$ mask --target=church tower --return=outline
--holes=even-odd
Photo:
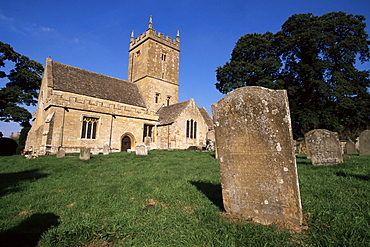
[[[134,32],[132,32],[130,40],[128,74],[128,81],[135,83],[137,83],[144,97],[148,109],[156,111],[163,106],[167,106],[178,103],[178,88],[180,41],[180,36],[178,31],[175,40],[158,32],[152,28],[152,16],[150,16],[148,27],[148,29],[137,38],[134,37]]]

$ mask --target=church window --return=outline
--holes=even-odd
[[[190,138],[195,139],[197,138],[197,122],[193,120],[187,120],[186,127],[186,138]]]
[[[159,103],[160,94],[158,93],[156,93],[155,96],[155,103]]]
[[[169,106],[170,104],[170,98],[172,97],[168,96],[166,100],[166,106]]]
[[[96,135],[97,125],[99,118],[85,117],[83,119],[82,125],[81,138],[86,139],[96,139]]]
[[[161,59],[162,57],[162,61],[166,61],[166,54],[162,54]]]

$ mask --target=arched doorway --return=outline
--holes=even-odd
[[[127,152],[128,149],[131,149],[131,138],[128,136],[126,136],[122,138],[121,145],[121,151],[123,152]]]

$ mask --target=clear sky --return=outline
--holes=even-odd
[[[131,31],[135,30],[135,38],[148,28],[149,15],[153,15],[153,29],[175,38],[178,29],[181,36],[179,102],[194,98],[198,106],[203,107],[211,114],[211,105],[221,99],[223,95],[217,91],[214,84],[216,83],[215,70],[227,62],[237,40],[246,33],[254,33],[277,32],[285,21],[293,14],[308,13],[319,15],[335,11],[343,11],[348,14],[363,15],[367,18],[367,31],[370,35],[370,0],[206,0],[119,0],[90,0],[86,1],[78,0],[1,0],[0,9],[0,41],[10,44],[16,51],[43,64],[49,55],[55,61],[102,74],[126,80],[129,42]],[[6,137],[12,132],[20,131],[19,125],[0,122],[0,129]],[[363,65],[363,69],[370,69],[369,63]],[[0,86],[3,87],[5,82],[0,80]]]

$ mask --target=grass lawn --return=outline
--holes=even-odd
[[[92,160],[82,161],[76,155],[59,159],[54,156],[43,156],[36,159],[26,159],[20,156],[0,157],[0,246],[87,246],[91,247],[104,246],[370,246],[370,157],[354,155],[343,164],[326,167],[315,167],[303,156],[298,156],[297,161],[303,209],[309,228],[301,233],[292,232],[276,225],[264,226],[255,223],[232,220],[223,210],[218,165],[213,153],[186,150],[180,151],[153,150],[146,156],[137,156],[133,153],[114,153],[107,155],[92,156]]]

